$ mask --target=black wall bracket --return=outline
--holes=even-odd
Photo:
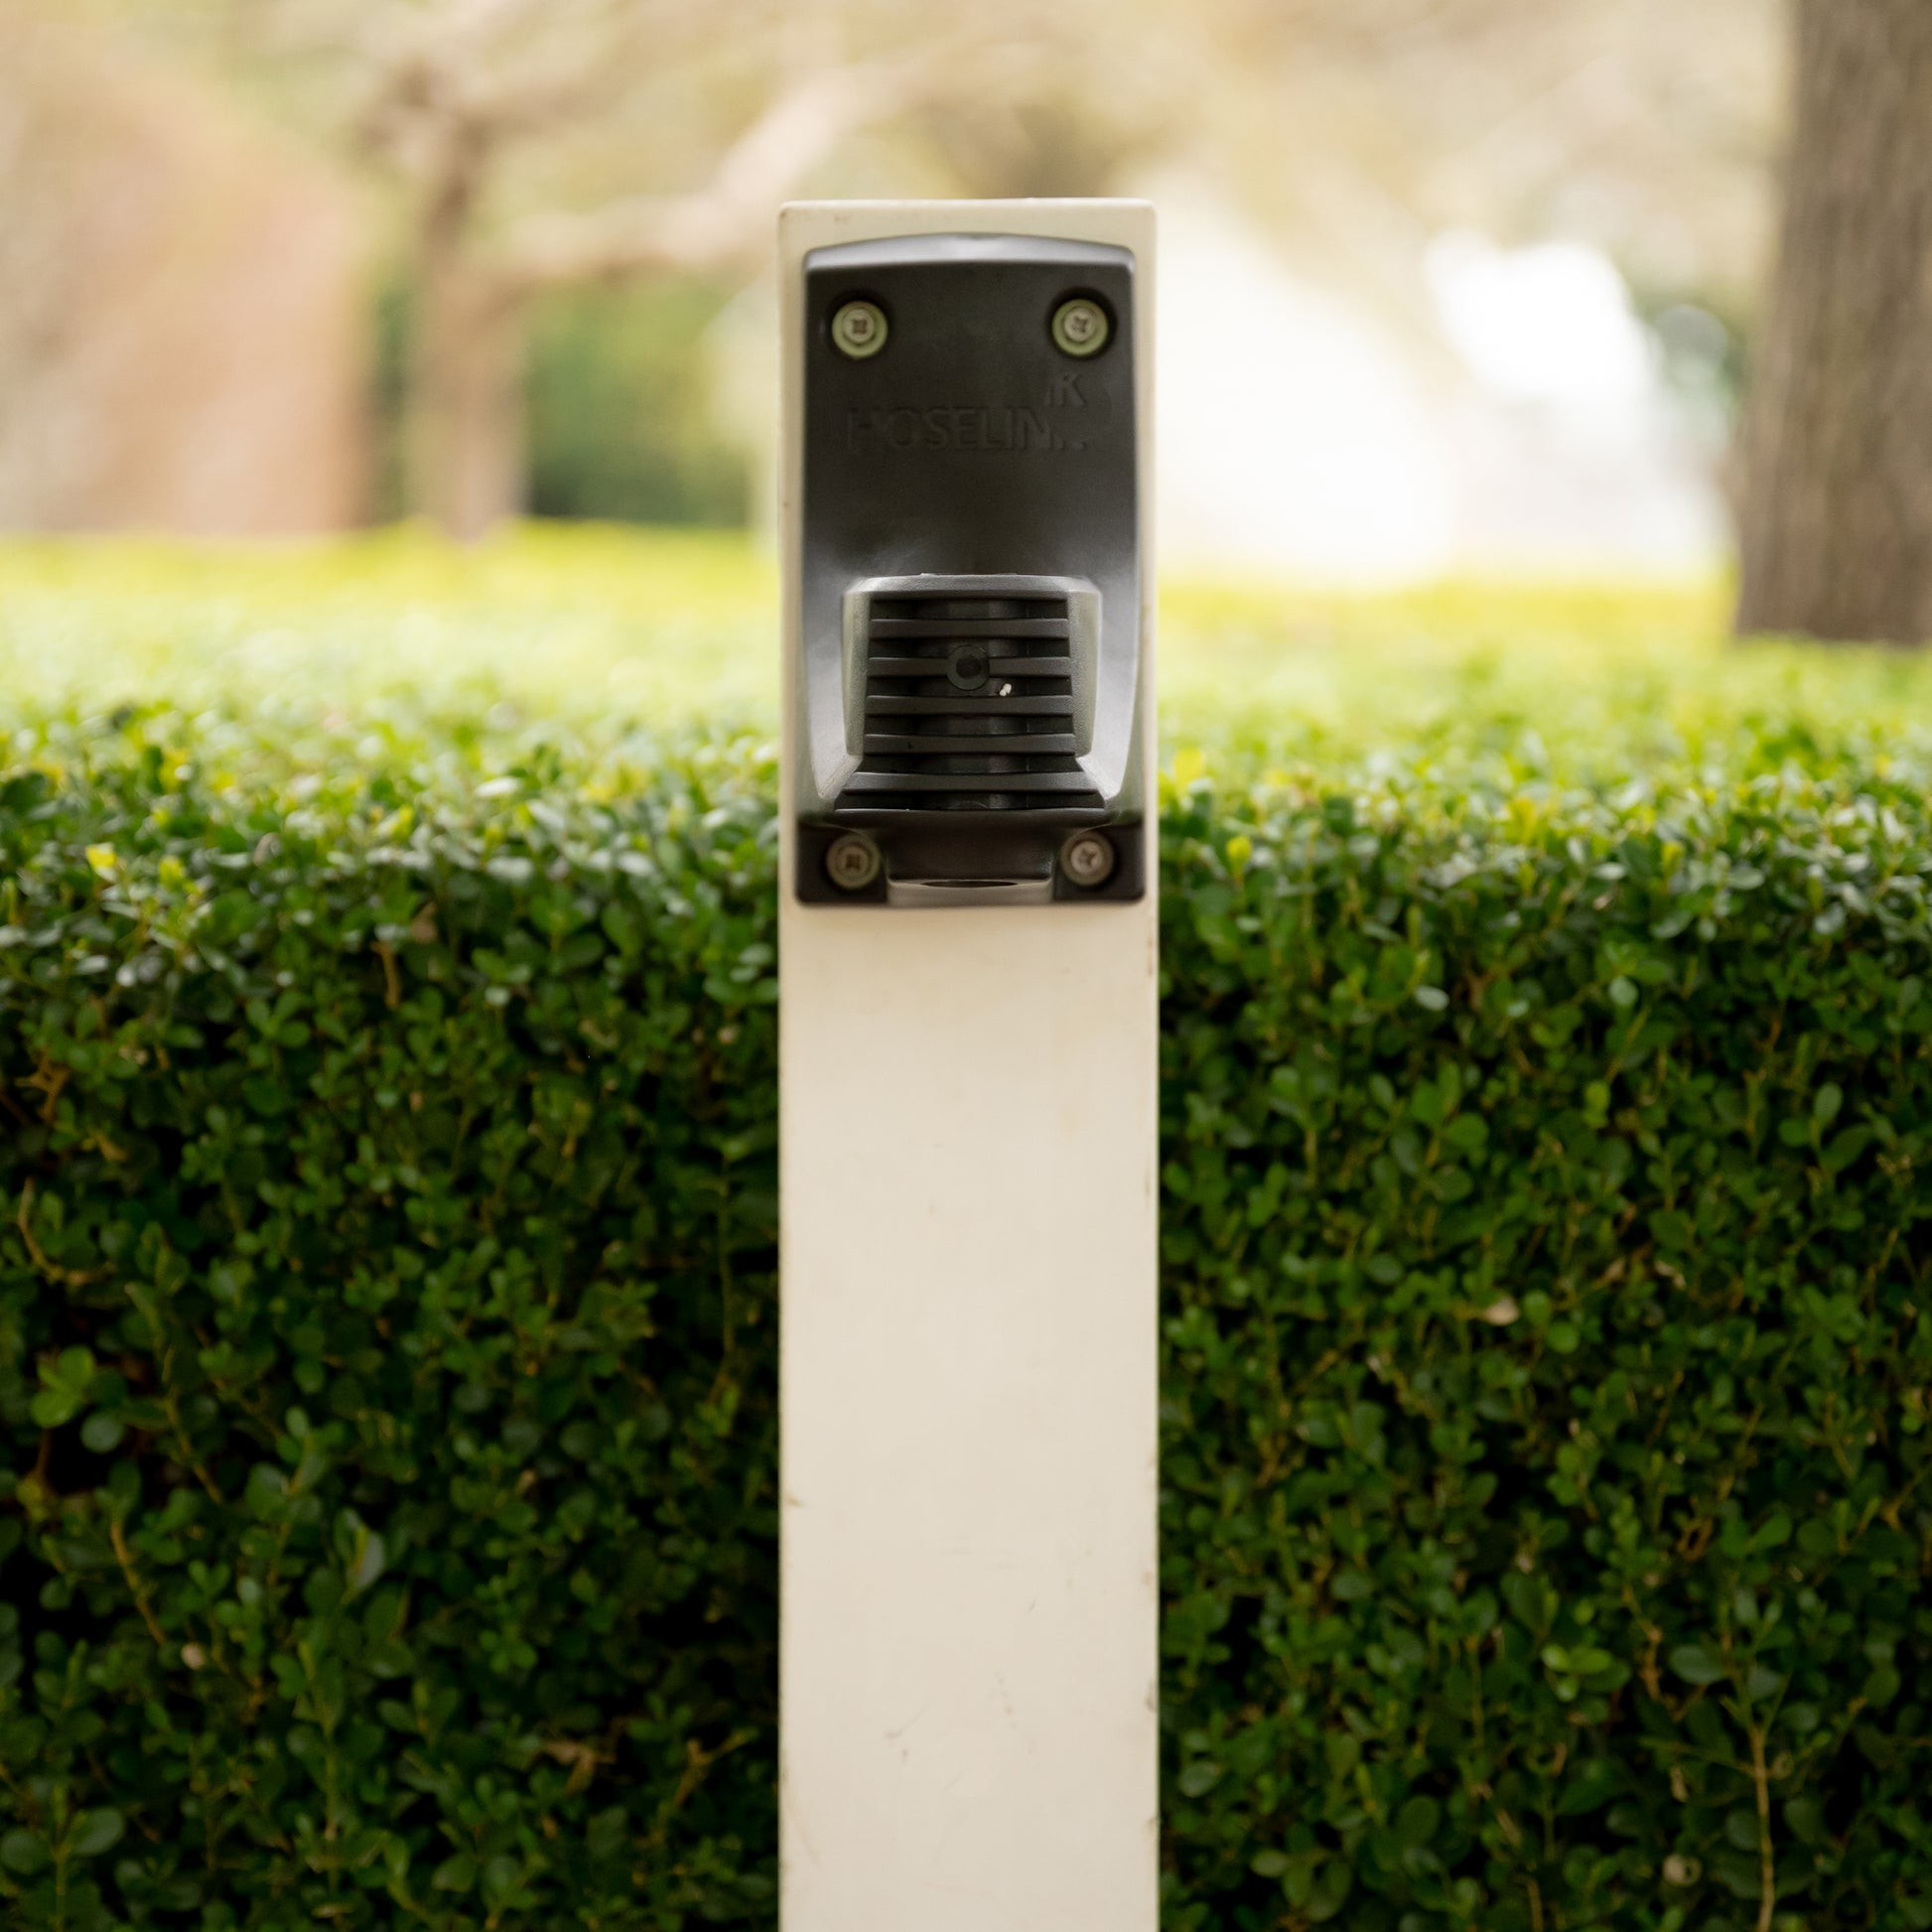
[[[1133,254],[1111,245],[1002,235],[932,235],[828,247],[806,256],[798,724],[796,893],[807,901],[911,905],[1140,898],[1145,890],[1144,673]]]

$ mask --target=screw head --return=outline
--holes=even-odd
[[[1052,317],[1051,333],[1054,343],[1063,352],[1076,357],[1086,357],[1097,353],[1109,339],[1111,327],[1106,311],[1096,302],[1088,298],[1076,297],[1061,304]]]
[[[1087,830],[1074,833],[1063,844],[1060,854],[1061,869],[1071,883],[1083,889],[1091,890],[1104,885],[1114,872],[1117,863],[1115,849],[1110,841],[1100,832]]]
[[[847,832],[839,835],[827,849],[824,859],[826,873],[834,886],[845,892],[858,892],[872,885],[879,877],[882,863],[880,851],[875,842],[864,833]]]
[[[866,359],[877,353],[886,344],[890,329],[885,314],[876,304],[861,299],[845,303],[835,314],[830,325],[833,343],[846,355],[854,359]]]

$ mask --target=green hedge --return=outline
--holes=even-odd
[[[742,744],[597,757],[470,740],[421,757],[341,732],[307,775],[230,724],[151,714],[19,735],[0,783],[0,1889],[9,1926],[665,1928],[773,1923],[773,872],[768,752]],[[1926,774],[1877,759],[1784,770],[1776,745],[1737,776],[1574,793],[1492,766],[1191,783],[1169,798],[1165,854],[1167,1925],[1179,1929],[1932,1927],[1932,1553],[1931,1058]]]

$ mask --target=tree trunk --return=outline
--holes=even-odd
[[[412,434],[416,504],[445,534],[460,542],[475,542],[523,510],[526,468],[522,305],[493,275],[458,258],[427,263],[421,287],[414,359]]]
[[[1742,578],[1737,629],[1805,634],[1824,639],[1922,643],[1932,638],[1932,0],[1798,0],[1795,113],[1781,250],[1746,414],[1741,521]]]

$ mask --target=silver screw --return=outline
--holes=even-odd
[[[863,833],[847,832],[838,836],[827,849],[824,862],[828,877],[835,886],[846,892],[861,891],[875,883],[881,869],[881,855],[875,842]]]
[[[1063,303],[1052,317],[1051,332],[1054,343],[1063,351],[1076,357],[1092,356],[1104,346],[1110,334],[1110,325],[1105,310],[1088,298],[1073,298]]]
[[[868,301],[856,300],[845,304],[836,312],[831,325],[832,338],[837,347],[850,358],[865,359],[877,353],[885,345],[889,332],[887,318],[880,308]]]
[[[1115,870],[1116,856],[1113,844],[1100,833],[1088,830],[1075,833],[1066,840],[1061,848],[1060,861],[1063,872],[1073,884],[1084,889],[1093,889],[1105,884]]]

